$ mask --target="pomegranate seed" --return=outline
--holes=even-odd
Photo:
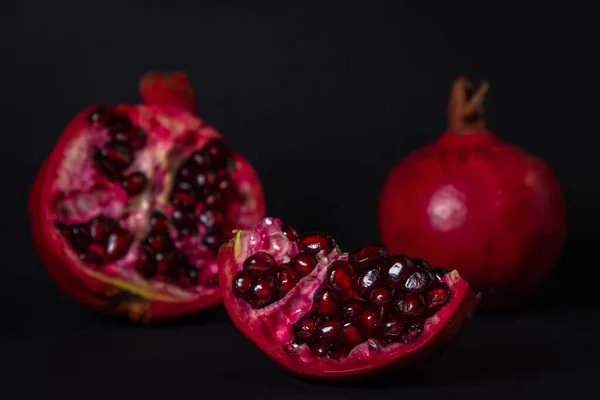
[[[210,163],[210,156],[205,152],[201,150],[198,150],[191,154],[190,158],[194,163],[200,167],[207,167]]]
[[[375,288],[371,293],[370,297],[370,301],[372,304],[376,304],[381,306],[385,306],[391,303],[393,299],[393,290],[386,288]]]
[[[417,268],[429,271],[432,269],[430,264],[425,260],[420,258],[412,258],[413,262]]]
[[[213,230],[208,232],[204,235],[202,243],[209,249],[216,253],[217,253],[222,244],[226,242],[229,238],[221,231]]]
[[[372,337],[377,337],[382,328],[381,317],[381,313],[378,309],[371,307],[363,312],[358,318],[357,324],[358,322],[359,331],[361,335],[365,340]]]
[[[115,220],[103,216],[99,216],[90,220],[90,230],[91,240],[93,244],[101,245],[105,245],[109,235],[112,232],[119,229],[119,223]]]
[[[346,303],[342,309],[342,313],[345,319],[353,319],[362,313],[366,308],[366,302],[359,300],[353,300]]]
[[[111,113],[109,109],[106,107],[100,107],[92,112],[88,117],[88,122],[91,124],[96,125],[103,124],[109,117]]]
[[[343,357],[347,356],[347,351],[343,348],[339,346],[335,345],[333,345],[327,349],[326,356],[330,359],[337,361],[340,361]]]
[[[144,241],[143,246],[151,253],[168,251],[174,248],[174,245],[170,237],[166,234],[156,233],[157,234],[152,234],[147,237]]]
[[[193,265],[189,264],[184,269],[185,277],[190,286],[194,286],[194,287],[198,285],[199,281],[199,272],[198,268]]]
[[[86,225],[82,224],[77,224],[69,227],[68,230],[67,238],[70,242],[75,250],[82,252],[88,249],[91,243],[91,237],[89,229]]]
[[[360,269],[376,267],[381,267],[384,263],[388,255],[387,251],[382,247],[377,245],[371,244],[367,244],[354,251],[350,257],[351,262],[355,265]]]
[[[296,255],[293,262],[294,264],[294,268],[298,271],[301,276],[305,276],[311,273],[317,264],[318,263],[315,257],[308,253],[301,252]]]
[[[193,179],[194,184],[197,189],[201,189],[207,186],[209,186],[213,184],[215,180],[215,175],[211,172],[205,171],[201,171],[196,174]]]
[[[450,272],[446,269],[442,267],[437,267],[432,270],[437,279],[441,281],[443,277],[449,273]]]
[[[199,215],[198,219],[206,228],[211,229],[218,226],[222,225],[225,219],[222,213],[218,211],[209,209],[204,209]]]
[[[196,200],[196,196],[194,192],[190,190],[191,191],[176,191],[171,194],[171,202],[175,207],[188,210],[191,210],[195,209]]]
[[[366,299],[368,299],[372,290],[373,290],[381,285],[380,270],[376,267],[365,269],[360,275],[359,275],[356,286],[357,291],[360,296]]]
[[[284,223],[284,224],[281,225],[281,230],[283,234],[287,237],[287,239],[293,242],[299,239],[299,233],[290,225]]]
[[[297,322],[292,329],[292,333],[295,339],[297,344],[311,343],[315,337],[316,329],[316,323],[314,317],[310,315],[306,315]]]
[[[395,255],[386,262],[382,270],[383,278],[387,284],[397,288],[402,286],[410,273],[414,271],[415,267],[412,261],[409,257],[399,254],[401,255]]]
[[[269,276],[259,276],[254,279],[249,292],[249,299],[251,303],[254,308],[260,308],[265,306],[269,304],[274,297],[276,292],[275,285],[273,277]]]
[[[401,342],[405,344],[409,344],[413,343],[420,337],[423,332],[425,326],[421,323],[412,323],[408,328],[401,338]]]
[[[244,261],[243,266],[244,270],[251,274],[261,274],[265,273],[269,271],[276,266],[276,262],[272,255],[266,252],[261,251],[254,254],[249,257]]]
[[[225,198],[230,200],[235,198],[237,195],[237,190],[234,183],[230,178],[228,174],[223,174],[216,179],[215,185],[220,192],[222,193]]]
[[[153,212],[150,218],[150,226],[152,230],[153,231],[159,233],[164,233],[168,232],[168,220],[166,216],[160,212],[156,211],[154,212]]]
[[[402,336],[406,329],[407,325],[406,320],[400,317],[391,317],[384,323],[381,336],[384,341],[389,343],[398,342],[401,340]]]
[[[354,291],[354,272],[351,265],[346,261],[340,260],[336,260],[328,266],[327,277],[327,285],[338,295],[344,297],[348,295]]]
[[[299,247],[304,251],[309,253],[315,255],[321,251],[321,250],[325,250],[325,254],[329,252],[329,240],[328,236],[322,233],[307,233],[300,236],[298,243]]]
[[[196,173],[202,169],[192,160],[188,159],[180,166],[176,176],[178,181],[193,181]]]
[[[314,306],[319,315],[328,317],[332,317],[336,315],[338,311],[338,303],[337,299],[331,290],[324,288],[320,288],[314,295]]]
[[[327,349],[325,344],[323,343],[318,343],[312,346],[311,347],[311,352],[316,356],[320,358],[324,357],[326,355]]]
[[[277,283],[279,294],[279,298],[282,298],[294,288],[297,282],[297,272],[290,268],[292,266],[285,266],[278,271],[277,276]]]
[[[154,257],[146,254],[143,259],[143,260],[138,266],[138,270],[141,275],[146,279],[152,279],[156,275],[157,265],[156,261]]]
[[[343,324],[342,333],[342,339],[347,345],[351,346],[355,346],[359,344],[363,341],[358,328],[353,322],[348,321]]]
[[[122,181],[122,176],[121,169],[116,165],[109,160],[103,157],[100,149],[95,149],[92,156],[94,164],[97,169],[99,173],[103,175],[112,181]]]
[[[233,293],[235,297],[246,300],[247,298],[248,292],[250,288],[252,283],[252,279],[250,275],[243,271],[239,271],[234,278],[233,287]]]
[[[450,289],[444,283],[439,283],[434,287],[430,289],[425,296],[425,303],[427,308],[431,310],[436,310],[440,308],[446,304],[450,297]]]
[[[404,284],[404,289],[411,291],[420,291],[426,288],[430,284],[431,280],[428,274],[423,271],[417,271],[409,275]]]
[[[424,304],[423,300],[421,296],[415,295],[405,294],[400,297],[395,303],[396,309],[400,315],[414,317],[420,315],[424,310]]]
[[[172,216],[172,220],[173,224],[181,233],[185,234],[190,233],[195,231],[196,227],[194,211],[174,210]]]
[[[226,205],[221,194],[217,192],[211,192],[203,196],[203,202],[206,208],[209,208],[215,210],[221,210],[225,211]]]
[[[148,184],[146,176],[140,172],[135,172],[124,179],[121,184],[123,188],[128,194],[133,195],[137,195],[143,192]]]
[[[118,142],[107,142],[104,148],[100,150],[100,155],[105,159],[109,161],[113,164],[119,169],[123,170],[129,167],[133,161],[133,155],[130,146],[124,143]]]
[[[341,337],[342,327],[339,321],[333,320],[326,320],[328,321],[323,321],[319,324],[317,332],[317,339],[325,343],[333,343],[338,341]]]
[[[105,121],[105,125],[111,135],[115,135],[116,133],[129,131],[134,128],[130,120],[127,116],[123,115],[118,115],[114,114],[109,116]]]
[[[228,162],[228,150],[226,146],[222,141],[218,140],[212,140],[203,149],[205,153],[209,155],[211,163],[211,167],[217,169],[221,169],[226,167]]]
[[[93,250],[88,250],[79,254],[79,257],[81,261],[87,264],[98,266],[103,264],[105,262],[102,258],[98,253]]]
[[[117,232],[112,232],[108,237],[107,242],[105,248],[105,253],[108,260],[112,262],[124,256],[127,252],[133,240],[133,236],[127,230],[121,230]]]

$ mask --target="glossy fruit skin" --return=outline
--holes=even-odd
[[[483,293],[482,308],[508,308],[518,306],[547,276],[560,253],[566,236],[565,205],[558,180],[546,162],[522,149],[502,141],[490,131],[484,129],[463,133],[447,131],[433,143],[415,151],[393,169],[385,182],[379,200],[378,215],[381,238],[389,252],[409,254],[427,259],[430,263],[457,270],[478,290]]]
[[[276,302],[264,309],[259,310],[261,318],[256,318],[255,312],[249,304],[235,296],[232,290],[232,284],[236,273],[242,269],[243,262],[253,250],[261,236],[268,237],[281,226],[281,221],[267,217],[258,223],[268,227],[265,231],[257,230],[238,231],[233,239],[226,243],[220,248],[218,257],[219,267],[219,281],[225,308],[236,327],[269,357],[283,368],[295,375],[312,381],[337,382],[362,380],[388,372],[410,367],[414,363],[434,355],[455,339],[469,323],[479,304],[481,296],[473,291],[466,281],[461,279],[457,271],[451,271],[447,282],[452,282],[452,299],[437,321],[431,323],[435,328],[428,331],[423,340],[413,346],[409,346],[392,354],[382,353],[366,359],[358,356],[340,363],[328,361],[302,362],[291,357],[278,340],[287,336],[292,325],[299,319],[303,312],[289,311],[297,308],[306,311],[312,303],[312,294],[325,279],[325,267],[328,263],[337,259],[347,259],[347,254],[342,254],[336,250],[329,255],[327,263],[318,265],[311,275],[305,295],[299,294],[303,300],[283,305]],[[288,313],[295,314],[297,319],[289,320]],[[268,224],[263,224],[265,220],[270,220]]]
[[[190,298],[169,296],[161,293],[150,293],[139,289],[129,282],[104,277],[87,268],[82,268],[81,262],[68,247],[66,242],[55,228],[53,217],[55,213],[50,202],[50,195],[58,166],[64,157],[65,152],[80,133],[83,126],[88,124],[87,117],[101,105],[92,105],[80,111],[69,123],[62,132],[58,140],[41,166],[30,190],[28,198],[28,210],[34,246],[46,270],[64,294],[76,302],[99,313],[149,324],[158,323],[181,318],[219,304],[222,300],[218,289],[209,295]],[[170,105],[159,95],[152,96],[142,91],[143,96],[148,103],[144,105],[127,105],[128,108],[147,113],[164,113],[172,118],[197,119],[192,110],[187,109],[185,105],[196,105],[191,99],[182,99],[180,104]],[[261,184],[250,164],[240,155],[235,153],[236,162],[243,165],[254,194],[254,215],[248,217],[248,223],[252,224],[265,214],[265,204]],[[165,89],[163,93],[176,98],[177,94],[169,93]],[[215,137],[221,136],[214,130]]]

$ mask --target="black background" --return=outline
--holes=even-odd
[[[2,239],[0,360],[8,372],[1,375],[7,398],[28,398],[36,392],[68,398],[165,398],[233,396],[237,398],[364,398],[369,395],[432,398],[495,398],[590,394],[597,371],[597,310],[598,180],[594,172],[596,160],[598,65],[594,63],[597,18],[578,2],[533,4],[477,1],[343,2],[239,2],[174,0],[168,1],[22,1],[3,6],[0,15],[0,91],[2,122]],[[66,300],[49,279],[31,245],[25,199],[38,167],[70,118],[89,103],[138,103],[137,80],[148,69],[186,69],[195,84],[201,117],[219,129],[230,143],[252,162],[264,183],[269,215],[280,217],[302,230],[315,229],[332,233],[346,250],[366,241],[377,241],[376,208],[378,193],[391,167],[410,151],[435,139],[445,129],[448,89],[457,75],[466,74],[473,80],[486,79],[492,84],[486,104],[488,126],[503,139],[522,146],[549,161],[562,183],[568,209],[569,238],[554,275],[525,308],[506,314],[479,314],[468,332],[447,352],[405,374],[367,385],[331,386],[303,382],[280,370],[236,331],[221,308],[187,324],[149,329],[100,319]]]

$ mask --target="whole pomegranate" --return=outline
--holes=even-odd
[[[300,234],[292,227],[275,218],[264,218],[252,229],[236,232],[235,237],[219,250],[219,279],[224,305],[235,325],[274,361],[294,373],[309,378],[327,380],[338,380],[362,377],[393,368],[409,365],[419,359],[433,354],[450,342],[470,319],[480,299],[456,271],[449,272],[442,267],[432,268],[427,261],[400,254],[390,255],[380,246],[368,243],[350,254],[341,252],[333,238],[321,232],[308,232]]]
[[[46,269],[62,290],[79,303],[101,312],[148,323],[181,316],[221,303],[217,270],[217,253],[220,245],[232,237],[232,230],[250,227],[264,216],[265,206],[260,182],[250,164],[239,154],[227,146],[217,131],[193,114],[195,103],[192,89],[185,72],[169,74],[149,73],[139,83],[145,105],[93,105],[79,112],[66,127],[38,173],[30,193],[28,203],[34,243]]]
[[[462,276],[483,294],[482,308],[504,308],[517,306],[543,281],[560,253],[566,234],[565,207],[559,184],[551,169],[544,161],[522,149],[502,141],[485,127],[482,104],[489,85],[485,81],[476,89],[465,77],[457,79],[453,86],[448,108],[449,125],[447,131],[433,143],[414,152],[392,170],[382,190],[378,213],[380,230],[383,243],[390,252],[404,252],[426,258],[431,262],[459,270]]]

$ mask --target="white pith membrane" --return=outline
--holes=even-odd
[[[105,261],[100,267],[80,261],[80,254],[57,228],[54,238],[63,242],[64,251],[84,273],[127,288],[139,294],[151,297],[157,293],[162,300],[192,300],[200,294],[218,294],[216,252],[203,245],[202,240],[208,229],[196,219],[197,234],[181,235],[172,224],[171,217],[175,208],[171,203],[171,195],[174,177],[179,167],[193,152],[202,148],[213,139],[222,139],[218,132],[190,113],[168,108],[137,105],[119,105],[111,108],[112,113],[128,117],[132,125],[143,130],[147,138],[144,146],[133,151],[133,163],[122,172],[125,177],[136,172],[142,172],[148,180],[144,191],[135,195],[127,194],[118,181],[112,181],[100,173],[94,162],[93,151],[114,140],[104,125],[87,123],[88,115],[75,117],[86,122],[81,124],[79,134],[72,138],[58,166],[51,190],[51,209],[48,218],[52,224],[60,223],[69,226],[75,224],[87,224],[96,217],[101,216],[110,218],[120,222],[120,227],[132,234],[133,238],[125,254],[113,262]],[[139,266],[144,257],[143,242],[150,232],[150,216],[157,211],[165,215],[169,223],[168,233],[176,249],[189,257],[189,263],[197,268],[197,285],[183,284],[179,281],[168,283],[160,279],[146,279],[141,275]],[[225,215],[231,226],[243,227],[252,225],[255,221],[255,201],[250,183],[245,176],[248,172],[234,152],[228,172],[232,181],[236,183],[240,201],[227,203]],[[102,246],[91,245],[90,249],[102,255]],[[201,202],[194,211],[196,216],[203,210]]]
[[[235,308],[234,314],[239,318],[245,332],[255,340],[270,343],[269,347],[273,346],[273,357],[277,359],[288,357],[298,363],[315,365],[317,369],[323,372],[326,365],[331,365],[334,372],[337,365],[343,364],[358,371],[364,367],[366,363],[373,362],[376,357],[385,353],[393,355],[387,361],[392,361],[394,355],[402,355],[404,348],[414,353],[433,337],[440,321],[455,312],[462,300],[461,296],[454,297],[455,288],[463,294],[466,282],[462,281],[456,271],[452,271],[441,278],[442,282],[450,288],[450,296],[447,302],[436,312],[423,321],[424,326],[422,334],[410,343],[384,343],[377,339],[371,338],[352,348],[347,355],[336,361],[325,356],[319,357],[313,353],[307,344],[297,344],[292,332],[293,326],[313,308],[313,294],[323,285],[327,269],[332,262],[338,260],[348,260],[348,253],[341,253],[337,247],[327,255],[322,251],[317,255],[318,263],[311,273],[303,277],[285,296],[262,308],[253,308],[248,301],[231,296],[234,301],[229,307]],[[232,245],[233,261],[226,263],[221,260],[227,270],[221,271],[227,279],[222,283],[231,292],[234,279],[237,273],[243,270],[243,263],[250,256],[260,251],[267,252],[273,256],[278,265],[290,262],[300,251],[296,242],[291,242],[281,231],[282,222],[275,218],[264,218],[251,231],[239,232]],[[221,257],[230,257],[221,248]],[[264,339],[257,339],[260,335]]]

